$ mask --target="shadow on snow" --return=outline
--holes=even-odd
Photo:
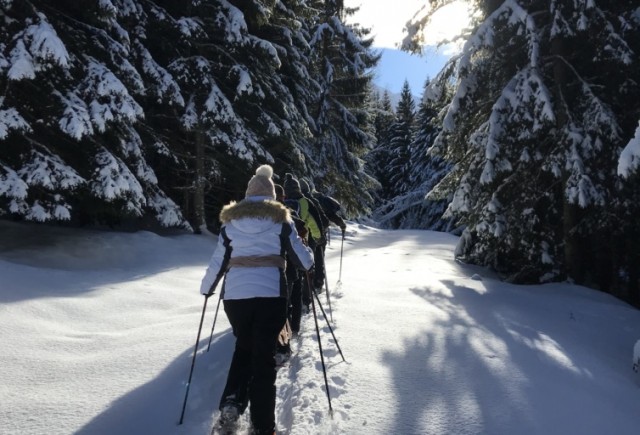
[[[182,425],[178,425],[184,400],[187,382],[193,354],[193,347],[184,351],[154,379],[112,402],[108,408],[95,417],[75,434],[80,435],[110,435],[114,434],[127,435],[152,434],[156,435],[199,434],[208,433],[213,423],[212,416],[217,409],[232,355],[229,349],[233,349],[234,338],[229,330],[214,334],[210,350],[206,351],[209,336],[203,327],[203,337],[201,336],[185,413]]]

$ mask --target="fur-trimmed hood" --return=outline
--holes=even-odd
[[[226,224],[233,220],[245,218],[267,218],[277,223],[291,222],[291,217],[289,209],[279,202],[272,200],[251,201],[246,199],[239,202],[233,202],[223,207],[219,217],[222,224]]]

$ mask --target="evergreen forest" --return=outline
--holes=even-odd
[[[243,199],[247,181],[261,164],[271,164],[281,184],[286,172],[308,179],[314,188],[339,200],[345,218],[376,223],[384,228],[448,231],[460,236],[455,255],[460,261],[490,268],[507,281],[520,284],[568,281],[599,289],[640,306],[640,6],[636,0],[469,0],[473,22],[458,38],[463,47],[435,77],[425,77],[423,89],[413,91],[406,82],[397,104],[372,84],[379,57],[369,29],[348,22],[355,11],[339,0],[0,0],[0,218],[76,227],[85,226],[157,231],[176,228],[197,233],[217,230],[219,209],[230,201]],[[431,11],[408,27],[404,50],[421,52],[421,33],[435,12],[454,0],[425,0]]]

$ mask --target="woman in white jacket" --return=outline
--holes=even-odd
[[[274,358],[278,336],[286,321],[288,298],[286,280],[284,272],[286,261],[301,269],[308,270],[313,266],[313,253],[299,238],[288,209],[280,203],[275,201],[275,191],[272,179],[273,169],[267,164],[256,169],[256,174],[249,182],[244,201],[233,202],[223,207],[220,216],[222,225],[217,245],[201,285],[201,293],[207,295],[212,293],[218,276],[226,272],[221,291],[224,308],[236,338],[236,344],[225,388],[219,406],[221,413],[218,423],[223,428],[233,427],[249,403],[254,434],[275,434],[276,371]]]

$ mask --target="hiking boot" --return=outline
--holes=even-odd
[[[289,360],[291,356],[291,351],[290,347],[286,346],[288,347],[286,349],[282,349],[277,351],[274,357],[275,361],[276,369],[278,369],[284,366]]]
[[[240,412],[238,406],[234,404],[226,404],[221,407],[220,415],[215,428],[221,434],[234,434],[237,428],[238,421],[240,416]]]
[[[271,429],[267,430],[262,430],[254,428],[252,428],[251,433],[251,435],[276,435],[276,431]]]

